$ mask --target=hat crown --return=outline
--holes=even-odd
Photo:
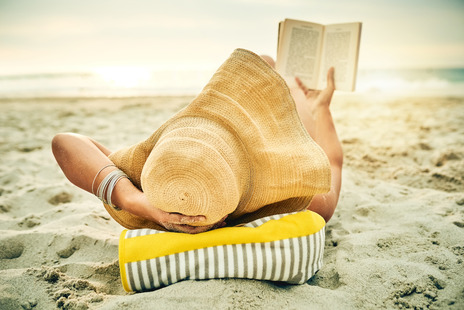
[[[246,191],[246,179],[249,175],[249,169],[245,154],[236,137],[220,124],[206,118],[196,117],[183,117],[166,127],[147,159],[141,177],[142,188],[150,188],[145,193],[151,204],[159,207],[166,212],[175,212],[187,215],[204,215],[207,223],[214,223],[218,221],[225,215],[233,212],[240,203]]]

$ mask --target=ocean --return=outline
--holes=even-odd
[[[0,98],[68,97],[126,97],[172,95],[196,95],[208,81],[214,71],[210,70],[201,70],[169,71],[165,70],[151,71],[138,68],[110,68],[92,72],[62,73],[25,74],[17,75],[0,75]],[[423,96],[464,96],[464,68],[440,68],[438,69],[404,69],[360,70],[358,73],[356,93],[381,94],[393,95],[400,94]]]
[[[371,70],[360,70],[358,74],[357,83],[357,91],[362,92],[370,93],[415,95],[420,96],[464,96],[464,68],[425,68],[423,69],[393,69]]]

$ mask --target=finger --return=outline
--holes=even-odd
[[[204,216],[190,216],[182,215],[180,219],[180,223],[183,224],[190,224],[200,222],[202,222],[206,220],[206,217]]]
[[[310,94],[312,95],[312,92],[315,92],[315,90],[307,87],[305,85],[301,80],[299,77],[295,77],[295,79],[299,88],[303,91],[304,95],[307,96]]]
[[[295,79],[299,88],[302,89],[305,94],[308,92],[308,89],[304,84],[299,77],[295,77]]]
[[[204,232],[208,230],[212,227],[211,225],[205,226],[192,226],[184,224],[163,223],[163,225],[168,231],[185,233],[194,234]]]
[[[334,67],[330,67],[327,74],[327,88],[331,89],[335,89],[334,72],[335,71]]]
[[[224,217],[215,224],[214,225],[212,229],[221,228],[226,226],[227,224],[225,220],[227,219],[228,215],[227,215]]]
[[[206,217],[201,215],[195,216],[191,216],[185,215],[178,213],[169,213],[167,222],[169,222],[175,224],[191,224],[204,221],[206,220]]]

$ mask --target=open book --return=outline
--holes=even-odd
[[[309,22],[290,19],[287,19],[279,23],[279,27],[278,44],[276,62],[276,69],[282,76],[288,80],[294,80],[294,77],[299,77],[308,88],[313,89],[322,89],[326,87],[326,81],[328,69],[332,66],[335,67],[335,85],[337,90],[350,91],[355,91],[361,30],[361,22],[325,25]]]

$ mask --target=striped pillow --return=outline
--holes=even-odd
[[[120,269],[123,286],[126,291],[145,291],[160,288],[184,280],[196,280],[218,278],[241,278],[280,281],[296,284],[303,284],[314,275],[322,265],[325,236],[325,222],[322,217],[310,210],[296,213],[276,215],[256,220],[240,227],[227,227],[193,235],[181,233],[167,232],[148,229],[125,230],[121,233],[119,252]]]

